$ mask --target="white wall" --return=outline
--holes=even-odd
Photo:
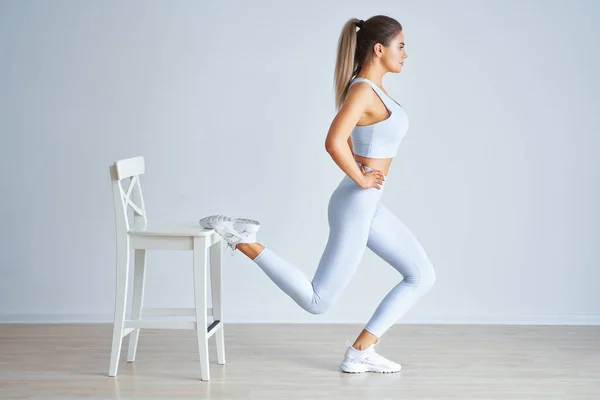
[[[438,272],[436,286],[399,322],[464,323],[600,323],[600,271],[596,249],[600,232],[599,147],[599,56],[593,41],[600,36],[598,2],[573,1],[425,1],[249,2],[151,1],[1,1],[0,6],[0,170],[2,184],[0,254],[0,321],[111,321],[114,304],[115,254],[114,218],[108,167],[115,159],[145,155],[148,169],[143,182],[150,219],[192,220],[217,212],[261,220],[259,239],[312,277],[328,236],[326,203],[343,174],[324,150],[324,139],[334,114],[333,72],[338,34],[347,18],[387,14],[403,23],[408,59],[402,72],[384,77],[384,88],[407,109],[411,126],[392,168],[382,200],[415,232]],[[316,317],[302,310],[275,286],[258,267],[240,253],[224,255],[225,312],[229,322],[364,322],[400,276],[368,250],[353,280],[338,303],[327,313]],[[192,307],[191,254],[150,252],[147,303],[151,307]]]

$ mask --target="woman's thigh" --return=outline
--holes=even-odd
[[[329,233],[327,243],[321,257],[315,274],[312,283],[316,294],[325,302],[333,302],[348,284],[364,254],[367,244],[371,222],[381,195],[380,191],[376,189],[362,189],[349,179],[345,177],[329,199],[328,211]]]
[[[410,230],[395,214],[381,203],[377,208],[370,227],[369,237],[367,243],[367,247],[400,272],[404,279],[405,284],[418,286],[423,281],[432,282],[435,278],[435,273],[428,257],[420,242]]]

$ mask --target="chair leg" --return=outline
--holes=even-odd
[[[140,320],[143,305],[144,295],[145,276],[146,254],[146,249],[136,249],[134,257],[134,272],[132,316],[131,320]],[[134,362],[140,334],[140,328],[135,328],[129,335],[128,355],[127,360],[129,362]]]
[[[219,322],[219,328],[214,334],[217,351],[217,362],[222,365],[225,364],[224,326],[222,311],[222,240],[210,247],[210,268],[211,284],[212,304],[214,320]]]
[[[109,371],[109,376],[114,377],[117,373],[122,343],[127,297],[129,262],[129,238],[117,241],[117,257],[115,303],[114,319],[112,344]]]
[[[205,381],[210,380],[207,330],[208,326],[207,307],[207,293],[208,253],[206,247],[206,241],[205,237],[195,237],[193,245],[193,265],[194,287],[196,322],[196,330],[198,341],[201,371],[201,379]]]

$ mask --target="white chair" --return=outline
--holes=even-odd
[[[114,377],[117,373],[123,337],[130,335],[127,362],[134,362],[141,328],[164,329],[195,329],[197,333],[200,360],[201,380],[210,381],[208,347],[208,339],[215,334],[218,364],[225,364],[225,356],[221,292],[221,283],[222,239],[214,230],[202,228],[198,223],[166,226],[154,226],[149,229],[139,177],[145,172],[145,162],[142,156],[117,161],[109,167],[112,185],[116,223],[116,288],[113,336],[109,370],[109,376]],[[191,250],[193,254],[193,277],[195,301],[195,308],[183,309],[166,308],[162,309],[147,309],[143,308],[146,251],[151,249],[162,250]],[[133,295],[131,320],[126,320],[126,310],[131,249],[134,249]],[[159,321],[141,318],[149,315],[172,316],[191,316],[196,317],[189,321]],[[212,308],[208,309],[207,300],[209,283],[207,276],[210,263],[210,284],[212,296]],[[133,211],[133,227],[129,216],[129,206]],[[128,188],[124,189],[124,181],[129,178]],[[209,315],[213,317],[209,326]]]

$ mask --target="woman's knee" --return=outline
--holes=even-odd
[[[335,300],[336,299],[330,296],[324,297],[319,296],[315,294],[311,302],[307,306],[303,307],[305,310],[312,314],[317,315],[325,313],[328,310]]]
[[[435,271],[431,263],[427,262],[423,262],[415,271],[414,273],[406,276],[404,276],[403,280],[406,284],[425,291],[430,289],[436,281],[436,276]]]
[[[436,275],[435,271],[433,267],[430,263],[427,263],[425,267],[421,269],[421,275],[419,285],[423,290],[429,290],[434,284],[436,280]]]
[[[319,302],[317,303],[311,303],[308,307],[304,308],[310,313],[315,315],[319,315],[324,313],[329,309],[329,305],[324,302]]]

